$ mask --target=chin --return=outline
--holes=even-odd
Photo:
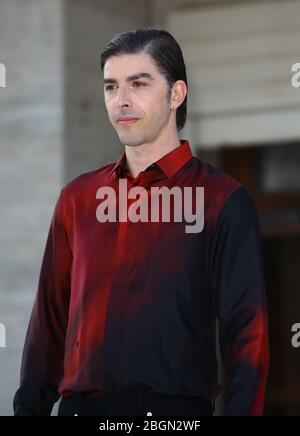
[[[127,146],[138,146],[142,144],[144,140],[143,138],[139,138],[135,137],[135,138],[131,136],[127,135],[119,135],[119,138],[120,142]]]

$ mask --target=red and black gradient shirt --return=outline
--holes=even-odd
[[[53,214],[42,263],[38,287],[24,346],[21,370],[21,383],[14,399],[15,415],[50,415],[54,403],[61,396],[76,394],[95,396],[121,392],[157,392],[175,395],[201,396],[210,399],[215,398],[220,391],[216,353],[216,318],[218,323],[221,353],[228,373],[227,415],[262,415],[268,366],[267,316],[258,219],[254,203],[246,189],[230,176],[193,156],[187,140],[181,140],[181,145],[164,156],[133,178],[126,167],[126,155],[125,150],[117,162],[79,176],[62,189]],[[134,186],[144,187],[150,194],[150,187],[204,187],[204,229],[197,233],[186,233],[185,222],[133,222],[129,221],[99,222],[96,217],[96,210],[100,202],[96,194],[100,187],[112,187],[118,195],[119,178],[127,179],[128,190]]]

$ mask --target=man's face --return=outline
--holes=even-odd
[[[150,55],[146,54],[125,54],[121,55],[113,56],[106,61],[104,68],[104,93],[105,103],[110,121],[114,128],[117,132],[120,140],[123,144],[130,146],[135,146],[155,141],[166,128],[170,120],[170,101],[168,101],[168,86],[165,77],[159,72]],[[122,117],[131,117],[135,118],[134,120],[122,121]]]

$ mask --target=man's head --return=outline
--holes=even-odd
[[[174,38],[168,32],[145,27],[117,35],[104,48],[101,55],[101,67],[104,77],[104,96],[109,118],[122,143],[129,145],[137,145],[155,140],[166,130],[173,130],[178,131],[183,128],[186,120],[187,98],[187,81],[185,65],[180,47]],[[138,118],[135,122],[125,123],[118,120],[123,116]]]

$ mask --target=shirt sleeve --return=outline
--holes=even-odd
[[[242,185],[232,193],[227,200],[220,214],[212,244],[212,265],[213,291],[217,317],[219,322],[219,332],[221,352],[228,378],[227,394],[225,414],[229,416],[254,416],[263,414],[265,390],[269,363],[269,349],[264,276],[262,264],[261,244],[258,219],[254,203],[247,190]]]
[[[50,415],[54,404],[59,398],[57,388],[63,374],[63,365],[65,334],[68,320],[68,314],[70,290],[70,273],[72,261],[72,253],[62,221],[62,191],[56,204],[52,218],[43,257],[37,291],[26,336],[22,357],[20,386],[15,395],[13,404],[15,416],[45,416]]]

